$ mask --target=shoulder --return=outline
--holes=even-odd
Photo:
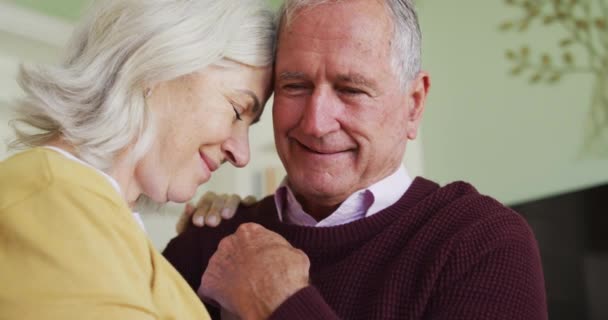
[[[452,222],[457,221],[464,225],[470,225],[478,223],[483,220],[491,220],[495,219],[500,220],[505,219],[520,223],[525,222],[520,215],[497,200],[487,195],[482,194],[472,185],[466,182],[458,181],[437,188],[421,201],[417,205],[418,209],[434,216],[439,219],[448,219]]]
[[[475,187],[468,183],[459,181],[447,185],[439,189],[436,196],[445,200],[444,205],[442,209],[445,213],[458,219],[462,230],[472,230],[483,229],[501,234],[510,233],[514,235],[523,234],[529,235],[530,231],[524,218],[516,212],[490,196],[479,193]]]
[[[170,241],[162,253],[168,261],[180,272],[195,291],[199,286],[202,273],[206,268],[208,261],[215,252],[221,240],[227,236],[233,234],[241,224],[252,222],[258,223],[267,226],[268,217],[276,216],[276,209],[274,206],[273,196],[269,196],[250,206],[241,206],[232,219],[222,221],[219,226],[213,228],[207,227],[197,227],[191,224],[188,227],[185,231]]]
[[[427,225],[431,226],[433,237],[443,247],[444,257],[458,264],[468,264],[484,257],[507,252],[513,257],[536,260],[538,256],[538,249],[536,240],[527,222],[521,215],[489,196],[479,193],[471,184],[464,182],[454,182],[438,189],[434,194],[428,198],[429,206],[435,205],[433,212],[429,214]]]
[[[45,158],[27,159],[32,164],[39,164],[41,169],[35,169],[36,173],[47,174],[38,180],[35,176],[17,175],[25,180],[15,183],[17,189],[11,189],[3,181],[0,193],[3,198],[0,209],[0,235],[10,241],[0,241],[0,255],[5,258],[0,266],[0,281],[11,289],[4,295],[0,292],[0,300],[19,302],[33,300],[45,306],[52,296],[53,301],[71,301],[81,307],[90,307],[92,297],[110,307],[121,301],[128,301],[138,305],[150,307],[146,285],[149,280],[145,258],[149,251],[143,234],[139,234],[135,222],[129,220],[130,214],[125,206],[119,206],[95,192],[82,189],[81,184],[71,183],[55,178],[53,164],[45,163]],[[127,308],[120,308],[125,315],[129,314]],[[3,166],[2,175],[7,174]],[[86,314],[92,310],[81,310]],[[80,176],[85,180],[89,176]]]
[[[8,159],[0,164],[0,232],[14,239],[23,242],[23,250],[29,250],[28,254],[43,252],[48,256],[69,261],[83,257],[88,257],[95,261],[94,256],[114,256],[115,249],[125,250],[124,241],[136,237],[135,233],[136,225],[126,204],[105,178],[92,169],[79,164],[51,151],[37,148],[19,154]],[[3,248],[9,250],[15,249],[9,245]]]
[[[241,224],[253,222],[267,226],[269,218],[274,214],[276,217],[276,210],[274,206],[273,196],[268,196],[260,201],[249,206],[240,206],[232,219],[221,221],[220,225],[216,227],[199,227],[195,226],[191,223],[183,233],[172,239],[164,254],[172,251],[173,246],[192,246],[196,243],[201,243],[205,250],[210,250],[215,251],[219,242],[225,237],[235,232]]]
[[[429,218],[426,225],[430,226],[426,233],[430,240],[424,254],[433,254],[428,261],[436,265],[429,273],[435,280],[431,314],[450,315],[456,318],[479,318],[481,314],[492,317],[498,312],[511,318],[544,319],[544,286],[539,251],[535,238],[525,219],[517,213],[491,197],[479,193],[472,185],[462,182],[456,182],[438,189],[429,199],[429,203],[439,203],[432,213],[427,211]],[[461,301],[467,308],[451,308],[453,301]]]
[[[71,160],[53,151],[42,148],[34,148],[15,155],[5,160],[0,163],[0,210],[10,207],[21,202],[27,202],[33,197],[42,193],[61,193],[67,195],[77,192],[81,195],[92,195],[88,201],[101,200],[120,205],[122,202],[119,195],[105,178],[93,169]]]
[[[418,231],[422,238],[429,240],[424,243],[430,246],[439,246],[453,253],[466,248],[471,250],[480,249],[485,246],[510,245],[517,243],[523,243],[528,246],[535,246],[536,244],[533,234],[524,218],[492,197],[479,193],[475,187],[468,183],[460,181],[437,188],[421,200],[413,207],[411,216],[403,215],[399,223],[401,228],[407,228],[413,224],[420,225]]]

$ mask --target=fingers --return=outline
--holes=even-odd
[[[310,281],[309,273],[310,265],[308,258],[304,252],[291,246],[287,241],[278,234],[269,230],[258,224],[252,223],[244,223],[238,227],[235,233],[224,238],[219,243],[217,249],[211,258],[201,280],[201,285],[198,290],[199,296],[217,301],[222,307],[238,315],[243,319],[265,319],[269,317],[268,313],[280,306],[287,298],[308,285]],[[262,313],[257,314],[256,309]]]
[[[251,195],[249,196],[248,196],[241,201],[241,205],[242,204],[246,206],[250,206],[257,202],[257,200],[255,196]]]
[[[255,223],[245,223],[240,225],[234,235],[240,242],[243,245],[251,244],[255,245],[266,246],[271,244],[292,247],[287,240],[277,233],[267,229],[260,225]]]
[[[191,219],[191,217],[195,210],[195,207],[189,203],[187,203],[184,208],[184,210],[178,220],[176,224],[176,230],[177,234],[181,234],[185,230],[188,225],[188,224]]]
[[[192,220],[193,224],[199,227],[205,226],[207,214],[213,202],[217,197],[216,193],[210,192],[206,192],[200,199],[197,205],[197,209],[192,216]]]
[[[220,213],[223,209],[228,197],[227,195],[220,195],[215,198],[211,204],[209,209],[205,216],[205,224],[211,227],[215,227],[220,224],[221,218]]]
[[[239,195],[234,194],[230,195],[218,195],[212,192],[207,192],[201,197],[195,210],[191,217],[192,222],[195,226],[202,227],[206,225],[212,227],[218,226],[220,224],[222,219],[231,219],[235,214],[240,204],[248,206],[258,201],[254,196],[249,196],[242,200]],[[177,227],[182,227],[182,224]]]
[[[238,207],[241,202],[241,197],[235,194],[231,194],[233,195],[228,196],[220,213],[222,218],[225,219],[231,219],[237,211]]]

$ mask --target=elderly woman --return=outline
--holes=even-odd
[[[169,263],[156,251],[131,212],[136,200],[146,197],[155,202],[186,202],[224,161],[241,168],[249,161],[248,127],[259,119],[263,106],[269,95],[274,34],[272,15],[263,5],[263,0],[101,0],[92,9],[92,14],[77,28],[63,63],[58,67],[22,68],[19,80],[26,94],[17,109],[16,144],[28,149],[0,163],[0,319],[203,319],[209,317],[196,295]]]

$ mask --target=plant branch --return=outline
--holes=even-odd
[[[573,39],[578,42],[586,48],[587,48],[589,57],[589,61],[592,66],[595,62],[600,56],[599,52],[592,43],[590,38],[584,38],[581,34],[577,28],[575,19],[572,20],[572,16],[569,16],[571,19],[558,19],[560,23],[567,31],[573,35]],[[552,5],[556,13],[561,12],[558,2],[552,2]]]
[[[605,0],[597,0],[599,8],[600,8],[602,15],[602,19],[604,22],[608,22],[608,5]],[[608,52],[608,34],[607,36],[603,36],[607,31],[605,30],[606,26],[605,26],[600,30],[598,30],[600,42],[603,46],[606,51]]]

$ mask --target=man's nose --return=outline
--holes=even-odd
[[[340,101],[331,90],[320,88],[316,88],[312,95],[310,97],[307,102],[299,125],[301,130],[306,134],[316,138],[320,138],[329,133],[340,129],[340,125],[336,118],[337,112],[339,107]]]
[[[250,151],[248,135],[249,130],[249,126],[243,126],[235,130],[231,137],[222,144],[222,150],[227,160],[235,166],[240,168],[246,166],[250,160]]]

